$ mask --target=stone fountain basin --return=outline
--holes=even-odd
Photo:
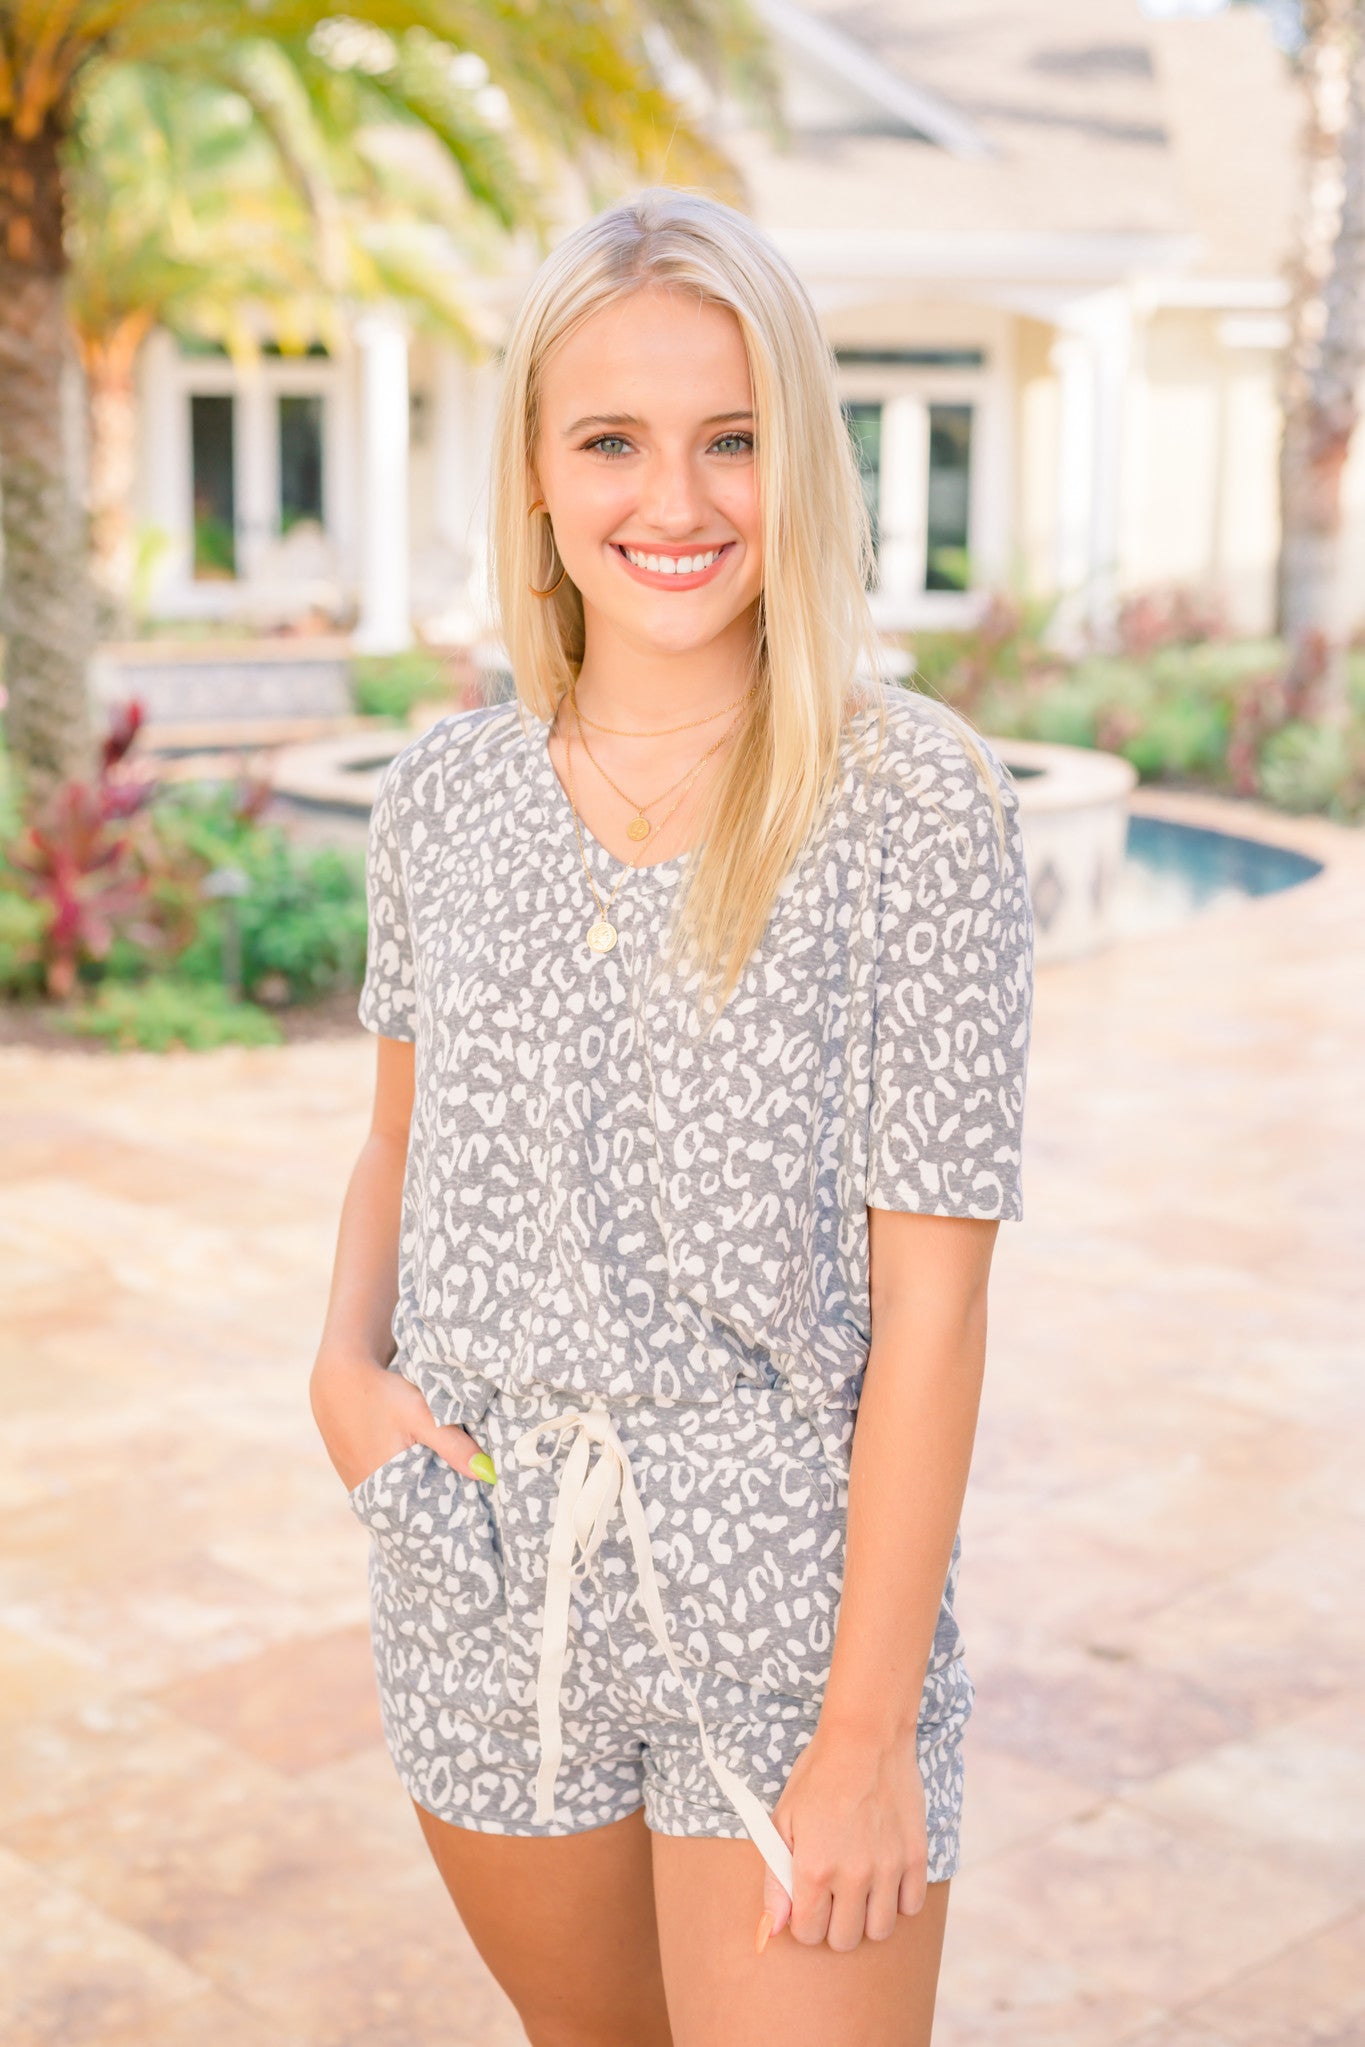
[[[1009,770],[1017,790],[1033,906],[1038,960],[1075,957],[1102,947],[1113,935],[1111,910],[1125,855],[1128,797],[1137,780],[1136,771],[1121,757],[1084,748],[987,736],[988,743]],[[275,789],[292,800],[363,815],[371,808],[385,765],[412,733],[401,728],[375,728],[281,749],[274,757],[272,771]]]
[[[1087,748],[988,736],[988,742],[1011,774],[1017,792],[1035,922],[1036,955],[1039,961],[1083,956],[1108,943],[1115,936],[1114,905],[1125,860],[1129,798],[1138,778],[1134,767],[1120,756]]]

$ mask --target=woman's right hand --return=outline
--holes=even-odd
[[[369,1358],[343,1358],[319,1354],[310,1377],[310,1401],[313,1415],[330,1458],[348,1492],[353,1491],[381,1465],[414,1443],[425,1444],[463,1475],[489,1483],[497,1482],[492,1462],[462,1427],[436,1425],[421,1390],[403,1375]]]

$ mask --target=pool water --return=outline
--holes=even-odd
[[[1305,881],[1322,871],[1322,863],[1302,854],[1262,841],[1158,818],[1130,815],[1127,822],[1126,855],[1113,898],[1114,931],[1117,936],[1172,926],[1219,902],[1269,894]]]

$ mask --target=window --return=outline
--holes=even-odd
[[[968,546],[969,542],[970,476],[973,406],[966,404],[930,404],[929,409],[929,446],[926,568],[924,586],[928,590],[965,590],[969,584]]]
[[[301,519],[323,523],[323,400],[320,394],[279,394],[278,401],[279,467],[279,531],[286,535]]]
[[[987,359],[983,349],[968,347],[876,348],[848,347],[836,349],[837,361],[844,366],[866,366],[922,369],[927,368],[982,369]]]
[[[879,402],[844,402],[843,410],[852,439],[862,481],[863,492],[871,524],[874,553],[880,547],[881,447],[882,407]]]
[[[985,379],[968,366],[843,364],[841,406],[857,461],[874,535],[875,570],[868,583],[875,617],[888,624],[947,617],[954,607],[938,600],[970,594],[993,558],[993,506],[982,507],[980,466],[992,442],[982,425]]]
[[[234,578],[236,571],[235,452],[235,411],[233,395],[193,393],[190,398],[194,576],[199,579]]]

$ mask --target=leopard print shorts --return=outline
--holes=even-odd
[[[814,1430],[775,1375],[769,1384],[741,1380],[721,1402],[641,1400],[593,1406],[584,1432],[580,1397],[542,1388],[497,1393],[470,1433],[495,1462],[496,1486],[465,1477],[422,1444],[397,1452],[348,1495],[370,1535],[369,1606],[383,1730],[394,1768],[411,1798],[444,1822],[500,1835],[562,1835],[603,1825],[644,1807],[647,1826],[663,1834],[759,1839],[799,1754],[814,1733],[830,1665],[842,1579],[848,1493]],[[953,1611],[961,1537],[955,1543],[920,1705],[916,1744],[926,1799],[929,1882],[956,1873],[963,1788],[962,1738],[975,1697]]]

